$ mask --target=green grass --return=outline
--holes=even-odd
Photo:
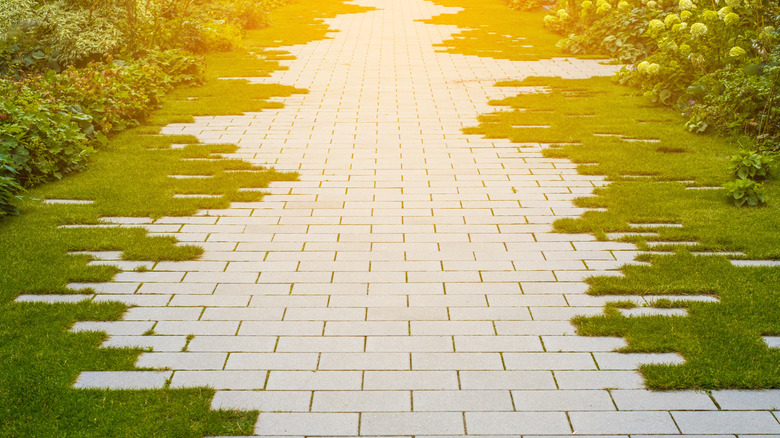
[[[75,390],[70,387],[83,370],[131,370],[141,348],[103,349],[97,347],[107,336],[103,333],[70,333],[69,328],[77,321],[119,319],[127,307],[119,303],[32,304],[12,302],[21,293],[56,294],[74,293],[65,286],[72,282],[109,282],[118,269],[110,266],[88,266],[89,256],[67,254],[76,250],[118,250],[128,260],[189,260],[201,255],[202,249],[193,245],[178,246],[173,238],[147,236],[145,230],[122,228],[57,228],[64,224],[96,224],[101,216],[160,217],[170,215],[190,215],[201,209],[225,208],[233,201],[256,201],[263,198],[260,191],[239,191],[239,188],[263,188],[272,180],[296,178],[294,174],[285,174],[258,168],[237,160],[187,161],[182,159],[233,152],[236,145],[199,145],[193,136],[157,136],[161,127],[172,122],[189,122],[197,115],[228,115],[281,107],[267,98],[307,91],[279,85],[253,85],[241,80],[218,80],[222,77],[266,76],[279,67],[278,60],[287,57],[286,53],[266,49],[326,37],[327,28],[319,18],[365,10],[336,0],[321,0],[291,4],[274,11],[274,27],[248,32],[243,50],[207,55],[207,82],[201,87],[177,89],[166,98],[162,108],[151,116],[147,125],[121,133],[112,139],[110,146],[99,153],[86,171],[30,191],[30,199],[20,203],[21,216],[0,219],[0,396],[0,436],[56,436],[61,437],[146,436],[192,437],[207,435],[238,435],[251,433],[258,412],[212,411],[208,407],[215,391],[206,388],[129,391]],[[37,199],[93,199],[91,205],[46,205]],[[219,198],[179,199],[172,196],[179,193],[215,193]],[[209,179],[181,180],[167,177],[171,174],[212,175]],[[174,143],[190,145],[183,149],[169,148]],[[230,170],[250,170],[254,172],[226,172]]]
[[[612,184],[595,190],[596,196],[577,199],[574,203],[581,207],[606,208],[606,211],[591,211],[576,219],[561,219],[554,224],[558,233],[592,233],[604,240],[608,232],[659,231],[656,236],[633,236],[620,239],[633,242],[649,254],[639,257],[651,266],[623,266],[624,277],[599,277],[588,279],[590,295],[615,295],[616,302],[605,307],[605,316],[574,318],[579,334],[591,336],[619,336],[627,338],[626,352],[678,352],[687,360],[683,365],[643,365],[640,369],[652,389],[721,388],[780,388],[780,350],[767,348],[759,336],[780,334],[780,268],[736,268],[723,256],[693,255],[700,251],[744,252],[749,259],[780,259],[780,184],[774,179],[765,184],[769,204],[759,208],[738,208],[729,203],[725,190],[686,190],[686,186],[717,187],[732,179],[728,171],[729,158],[738,150],[743,139],[692,135],[685,130],[678,113],[652,105],[635,90],[617,85],[607,78],[572,80],[553,78],[528,78],[522,81],[497,84],[504,86],[526,86],[547,87],[548,94],[524,94],[491,103],[509,110],[481,116],[479,126],[464,130],[468,133],[508,139],[518,143],[549,144],[544,155],[572,159],[582,174],[605,175]],[[542,28],[540,14],[503,11],[501,1],[436,0],[436,4],[465,7],[459,14],[436,17],[430,22],[474,28],[445,43],[448,52],[518,60],[531,60],[560,55],[553,46],[556,37]],[[632,303],[620,300],[620,295],[670,295],[652,304],[656,307],[687,307],[689,316],[658,316],[624,317],[616,309],[633,307]],[[677,301],[675,295],[708,295],[720,298],[718,303]],[[682,228],[633,228],[628,224],[665,223],[683,224]],[[667,242],[696,241],[695,246],[667,245],[648,247],[647,240]],[[534,48],[518,48],[515,36],[526,36]],[[628,142],[621,139],[646,139],[654,142]],[[673,251],[675,255],[662,255],[658,251]]]

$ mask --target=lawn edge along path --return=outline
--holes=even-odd
[[[94,291],[86,287],[78,292],[67,288],[66,284],[106,282],[122,270],[144,270],[161,260],[188,260],[197,257],[203,250],[193,245],[177,245],[173,237],[147,237],[148,230],[163,231],[164,223],[154,221],[167,216],[191,215],[201,209],[227,207],[231,201],[259,201],[269,181],[295,178],[294,174],[277,173],[236,160],[221,159],[219,154],[235,151],[236,145],[201,145],[191,136],[159,136],[160,128],[168,123],[192,120],[193,116],[237,114],[282,106],[267,99],[306,91],[278,85],[253,85],[243,80],[224,80],[219,78],[266,76],[288,55],[271,48],[325,38],[328,28],[319,19],[365,10],[336,0],[321,0],[305,4],[293,3],[273,11],[273,27],[246,33],[244,50],[206,55],[207,67],[205,85],[172,91],[145,125],[116,135],[107,149],[99,152],[86,171],[35,189],[20,206],[20,216],[0,219],[0,356],[0,428],[3,436],[195,436],[251,433],[258,412],[211,411],[209,407],[214,391],[206,388],[141,390],[137,391],[75,390],[71,386],[81,371],[132,370],[140,348],[97,348],[107,335],[100,330],[75,333],[68,330],[78,321],[115,321],[134,303],[92,300]],[[113,260],[96,260],[96,250],[100,255]],[[13,301],[22,294],[25,302]]]
[[[496,84],[545,91],[541,94],[525,94],[492,103],[509,109],[482,116],[479,127],[464,130],[469,134],[481,134],[489,138],[507,138],[518,144],[546,145],[546,156],[567,158],[578,164],[580,174],[605,175],[612,183],[575,202],[578,207],[594,208],[577,219],[561,219],[554,224],[559,233],[594,233],[599,239],[632,242],[642,251],[636,261],[622,268],[623,277],[596,277],[588,279],[591,295],[614,295],[616,303],[605,306],[605,316],[573,318],[581,336],[624,336],[628,343],[625,352],[679,352],[687,361],[681,365],[644,365],[640,368],[650,389],[780,388],[780,350],[769,346],[780,333],[780,293],[772,287],[780,282],[780,270],[776,266],[780,257],[780,236],[776,232],[780,201],[780,187],[774,179],[764,183],[769,201],[766,207],[741,209],[731,205],[721,185],[730,180],[727,161],[738,150],[740,139],[697,135],[686,132],[677,112],[649,103],[638,90],[617,85],[607,78],[577,80],[542,77]],[[520,33],[534,35],[527,40],[544,44],[552,34],[543,28],[540,20],[521,20],[524,26],[513,31],[511,26],[523,12],[507,11],[503,14],[487,14],[476,10],[472,0],[434,0],[437,4],[466,7],[461,13],[436,17],[434,21],[476,29],[460,33],[461,38],[443,42],[449,52],[512,59],[531,56],[568,57],[552,46],[527,48],[527,53],[509,52]],[[651,304],[638,304],[644,296]]]

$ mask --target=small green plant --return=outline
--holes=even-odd
[[[757,152],[748,150],[741,150],[731,158],[730,169],[734,176],[740,179],[746,179],[761,180],[770,177],[770,168],[773,163],[773,157]]]
[[[730,199],[733,199],[734,204],[739,207],[746,205],[749,206],[758,206],[766,203],[766,195],[762,188],[762,184],[751,179],[737,179],[734,181],[722,185],[727,189]]]

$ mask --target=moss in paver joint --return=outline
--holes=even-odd
[[[192,121],[194,115],[237,114],[282,106],[266,99],[306,91],[279,85],[253,85],[241,80],[222,80],[218,77],[269,76],[286,53],[264,48],[291,45],[325,37],[328,28],[319,19],[366,9],[334,0],[294,3],[274,11],[275,27],[248,32],[245,51],[207,55],[207,82],[203,87],[180,89],[170,94],[147,125],[116,135],[108,149],[99,153],[87,171],[32,191],[29,195],[36,198],[95,200],[91,205],[46,205],[34,199],[20,204],[21,216],[0,219],[0,363],[0,436],[164,436],[179,437],[252,433],[257,412],[211,411],[209,407],[214,391],[206,388],[130,391],[75,390],[70,387],[82,370],[131,370],[141,348],[97,348],[106,335],[98,332],[72,333],[67,330],[78,320],[118,320],[127,308],[124,304],[83,302],[72,304],[13,303],[19,293],[74,293],[64,287],[70,282],[109,282],[118,269],[111,266],[87,266],[90,256],[66,254],[73,250],[119,250],[127,260],[189,260],[201,255],[202,249],[193,245],[176,246],[173,237],[149,237],[141,228],[57,228],[64,224],[96,224],[101,216],[135,216],[148,217],[191,215],[200,209],[224,208],[232,201],[260,201],[261,191],[238,191],[240,187],[263,188],[272,180],[293,179],[295,175],[262,170],[239,160],[185,161],[181,159],[235,151],[235,145],[199,145],[193,136],[155,136],[166,123]],[[172,196],[181,193],[218,194],[217,198],[180,199]],[[207,180],[169,178],[168,174],[213,175]],[[183,149],[170,149],[171,144],[191,144]],[[230,170],[254,170],[258,172],[226,172]]]

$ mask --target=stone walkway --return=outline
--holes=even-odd
[[[118,254],[96,254],[125,269],[113,283],[90,285],[100,292],[95,300],[119,300],[135,304],[120,322],[78,322],[73,330],[106,330],[111,336],[104,346],[142,345],[154,349],[138,357],[138,367],[169,368],[171,372],[83,372],[75,386],[124,388],[208,385],[218,389],[212,408],[261,409],[255,432],[261,436],[381,436],[546,435],[650,436],[669,434],[708,436],[780,436],[778,392],[647,392],[635,367],[644,362],[681,362],[680,356],[614,353],[626,343],[620,338],[577,337],[568,319],[577,314],[599,314],[606,299],[584,295],[587,275],[618,275],[617,267],[634,259],[637,250],[630,244],[596,241],[593,236],[551,234],[553,220],[583,213],[570,202],[604,183],[600,177],[578,175],[569,160],[543,158],[540,144],[522,145],[461,134],[461,127],[475,125],[477,114],[495,111],[486,101],[519,91],[492,87],[495,81],[541,75],[577,78],[611,74],[614,68],[589,61],[563,59],[520,62],[448,54],[433,46],[459,31],[456,27],[421,24],[418,20],[456,11],[419,0],[358,0],[378,10],[328,19],[334,38],[286,48],[296,56],[287,69],[257,82],[281,83],[309,89],[311,93],[284,99],[286,108],[241,116],[197,118],[196,123],[168,126],[165,134],[193,134],[204,142],[234,142],[241,147],[234,157],[284,170],[300,171],[300,181],[273,183],[263,203],[234,203],[229,210],[207,211],[190,218],[165,218],[145,225],[153,234],[170,234],[206,248],[198,261],[157,263],[149,272],[133,272],[134,263],[118,262]]]

